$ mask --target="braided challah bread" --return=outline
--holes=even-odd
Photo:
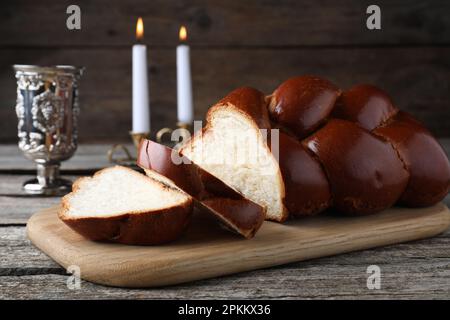
[[[345,92],[336,106],[336,117],[352,121],[383,140],[388,141],[396,151],[399,158],[403,163],[409,175],[408,183],[398,203],[413,207],[430,206],[441,200],[447,195],[449,188],[450,172],[448,159],[443,149],[427,129],[410,115],[394,107],[392,102],[386,93],[375,87],[368,85],[358,85]]]
[[[263,99],[263,94],[255,89],[246,87],[237,89],[208,110],[206,126],[184,145],[180,152],[196,164],[220,179],[252,201],[267,208],[267,219],[285,221],[288,212],[294,216],[313,215],[331,207],[341,212],[351,214],[367,214],[377,212],[397,204],[414,207],[429,206],[443,199],[449,191],[450,179],[450,168],[448,159],[442,148],[428,130],[410,115],[397,109],[388,95],[378,88],[368,85],[358,85],[344,92],[327,80],[314,76],[303,76],[290,79],[283,83],[269,96]],[[249,136],[258,142],[251,146],[245,138]],[[257,161],[248,161],[251,154],[257,154]],[[220,155],[232,160],[219,162]]]

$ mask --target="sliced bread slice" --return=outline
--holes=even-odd
[[[74,230],[88,239],[96,241],[107,241],[128,244],[142,245],[161,244],[178,238],[190,221],[193,207],[193,200],[190,196],[180,190],[162,182],[163,178],[159,180],[153,179],[125,167],[115,166],[98,171],[93,177],[84,177],[75,181],[72,192],[62,198],[62,206],[59,212],[59,218]]]
[[[264,95],[256,89],[244,87],[234,91],[208,110],[207,117],[207,125],[200,131],[181,149],[181,153],[197,165],[224,182],[250,200],[268,209],[265,218],[277,221],[284,221],[287,217],[287,211],[283,203],[285,191],[279,164],[268,146],[267,137],[270,133],[270,123]]]
[[[248,239],[253,237],[262,225],[265,217],[265,209],[257,204],[245,198],[239,193],[209,173],[192,163],[187,163],[186,158],[182,163],[175,162],[172,156],[181,157],[178,152],[165,146],[152,141],[144,139],[141,143],[138,151],[137,164],[144,169],[147,175],[158,180],[163,176],[165,183],[181,189],[186,192],[194,198],[194,204],[197,208],[206,213],[213,216],[230,230],[235,232],[243,236]]]

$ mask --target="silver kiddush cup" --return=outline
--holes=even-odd
[[[19,147],[26,157],[36,162],[37,166],[37,177],[24,183],[23,187],[26,193],[45,195],[61,195],[70,191],[71,181],[59,178],[60,162],[71,158],[77,147],[77,120],[79,111],[77,83],[83,72],[84,68],[69,66],[59,66],[45,67],[29,65],[13,65],[17,82],[17,94],[16,111],[18,119],[18,129]]]

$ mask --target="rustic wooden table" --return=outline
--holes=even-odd
[[[25,228],[28,218],[37,210],[55,205],[60,201],[58,197],[29,197],[21,191],[21,183],[34,175],[34,164],[23,158],[16,145],[1,145],[0,150],[0,299],[109,299],[113,298],[128,299],[194,298],[198,299],[209,298],[223,299],[230,298],[265,298],[290,299],[308,298],[356,299],[403,298],[450,299],[450,230],[435,238],[297,263],[187,284],[155,289],[126,289],[106,287],[86,282],[81,282],[81,288],[77,290],[70,290],[67,285],[68,274],[62,268],[48,257],[32,246],[26,235]],[[63,174],[72,179],[108,165],[105,155],[109,145],[81,145],[72,160],[63,163]],[[366,285],[367,277],[366,269],[370,265],[377,265],[382,269],[381,290],[369,290]],[[441,142],[449,155],[450,147],[450,139],[443,139]],[[450,195],[444,201],[450,207]]]

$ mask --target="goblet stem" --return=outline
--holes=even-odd
[[[50,186],[54,184],[55,182],[59,177],[59,170],[60,164],[58,163],[56,164],[37,164],[37,179],[40,185],[44,187]]]

